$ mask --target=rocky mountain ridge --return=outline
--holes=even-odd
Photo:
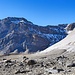
[[[36,25],[29,21],[24,18],[10,17],[6,17],[8,18],[5,18],[1,20],[0,21],[0,53],[3,54],[7,54],[15,51],[18,52],[24,52],[28,50],[30,52],[35,52],[43,50],[59,41],[64,38],[67,34],[64,28],[68,25],[66,24],[61,24],[57,26],[50,26],[52,25],[44,26],[40,26]]]

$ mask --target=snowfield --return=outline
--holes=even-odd
[[[65,49],[66,50],[70,52],[71,52],[75,51],[75,29],[69,33],[64,39],[57,43],[46,49],[45,50],[40,52],[40,53],[44,53],[54,50],[59,50],[57,49],[61,50]]]

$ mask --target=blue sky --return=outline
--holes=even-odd
[[[75,0],[0,0],[0,19],[2,19],[8,17],[23,17],[29,20],[30,22],[31,20],[34,24],[41,25],[55,25],[65,23],[70,23],[75,22]]]

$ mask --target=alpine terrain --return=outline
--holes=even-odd
[[[4,48],[0,51],[9,51],[9,54],[14,47],[16,47],[17,47],[17,51],[19,46],[19,48],[22,46],[21,43],[22,45],[24,40],[25,42],[26,47],[28,50],[30,45],[31,49],[33,48],[32,52],[35,49],[32,47],[39,45],[38,48],[39,46],[41,47],[47,45],[49,45],[46,43],[50,43],[49,44],[50,47],[49,47],[44,50],[40,52],[26,54],[25,52],[18,54],[14,54],[4,55],[0,56],[0,75],[75,75],[75,23],[69,24],[68,23],[66,29],[64,25],[52,26],[48,26],[44,27],[35,25],[30,22],[26,20],[22,18],[17,18],[18,20],[22,19],[18,23],[14,21],[12,21],[11,23],[11,19],[14,19],[12,18],[7,18],[3,20],[1,20],[1,27],[4,27],[0,29],[2,33],[2,30],[6,30],[7,28],[7,34],[6,31],[4,33],[1,38],[2,42],[0,46],[1,46],[1,48],[3,47]],[[64,34],[66,37],[60,41],[59,42],[55,41],[55,39],[54,42],[53,39],[57,38],[58,40],[59,38],[59,36],[63,36]],[[50,41],[53,41],[53,42],[52,44]],[[6,23],[9,23],[7,24],[5,24],[5,23],[6,20]],[[12,44],[14,44],[13,48],[12,45]],[[7,22],[8,19],[9,21],[10,19],[10,21]],[[26,21],[28,22],[26,23],[25,23]],[[54,44],[56,42],[58,43]],[[52,40],[50,40],[51,39],[52,37]],[[3,22],[4,20],[4,24]],[[65,30],[63,29],[65,28]],[[66,30],[66,32],[64,31]],[[15,23],[12,23],[13,22]],[[45,30],[46,29],[48,30]],[[55,45],[52,45],[53,44]],[[50,46],[51,45],[53,46]]]
[[[34,52],[41,51],[56,43],[65,37],[66,37],[67,34],[65,29],[64,28],[68,25],[66,24],[60,24],[57,26],[50,26],[52,25],[44,26],[40,26],[36,25],[29,21],[24,18],[10,17],[6,17],[8,18],[5,18],[1,20],[0,21],[0,53],[1,55],[5,54],[14,53],[27,52],[31,52],[29,53]]]

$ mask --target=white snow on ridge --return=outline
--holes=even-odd
[[[23,20],[19,21],[22,22],[26,22]]]
[[[13,23],[17,24],[21,21],[10,21]]]
[[[21,22],[26,23],[24,20],[17,20],[15,21],[10,21],[13,23],[17,24]]]
[[[45,53],[53,50],[62,49],[60,50],[65,49],[68,51],[72,51],[70,52],[75,51],[75,28],[73,31],[62,40],[59,42],[46,49],[45,50],[40,52],[41,53]]]

